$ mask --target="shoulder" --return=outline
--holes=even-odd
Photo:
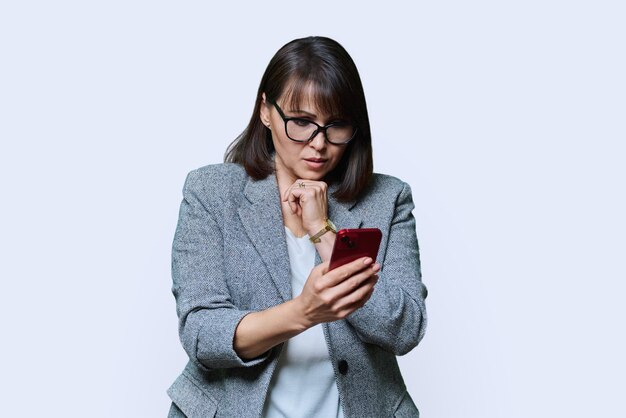
[[[374,173],[371,183],[363,194],[358,200],[355,206],[356,209],[370,216],[377,214],[377,216],[390,216],[395,213],[401,208],[408,208],[409,211],[413,209],[414,205],[410,186],[402,180],[396,177],[389,175]]]
[[[372,186],[377,187],[386,187],[394,189],[401,189],[408,185],[404,181],[396,177],[390,175],[378,173],[373,174]]]
[[[231,182],[244,181],[248,178],[245,170],[241,165],[233,163],[222,163],[218,164],[213,164],[204,166],[190,171],[187,176],[188,180],[192,180],[194,182]]]
[[[206,190],[211,189],[229,189],[240,184],[245,184],[248,178],[247,174],[242,166],[232,163],[222,163],[218,164],[207,165],[193,170],[188,173],[185,183],[185,188],[201,188]]]
[[[193,194],[197,199],[203,200],[208,197],[213,199],[218,198],[221,200],[227,197],[240,194],[249,178],[244,168],[238,164],[230,163],[221,163],[219,164],[207,165],[190,171],[187,175],[183,190],[183,194]]]
[[[382,199],[384,200],[397,199],[402,194],[411,194],[410,187],[407,183],[396,177],[389,175],[377,173],[374,173],[372,180],[365,192],[362,199],[365,200],[373,199],[378,200]]]

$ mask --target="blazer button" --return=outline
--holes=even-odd
[[[346,375],[348,371],[348,364],[346,360],[340,360],[338,363],[338,369],[339,371],[342,375]]]

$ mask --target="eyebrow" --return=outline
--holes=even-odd
[[[316,117],[316,115],[312,113],[308,112],[304,110],[298,109],[294,110],[290,110],[290,112],[295,113],[307,114],[308,115],[314,117]]]
[[[317,115],[301,109],[297,109],[295,110],[287,110],[287,112],[294,113],[305,114],[313,118],[317,118]],[[340,119],[344,118],[344,116],[338,115],[332,115],[328,118],[329,120],[336,119]]]

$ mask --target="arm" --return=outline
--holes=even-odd
[[[426,287],[422,284],[418,244],[415,229],[415,220],[411,212],[414,208],[410,188],[406,183],[398,195],[390,227],[385,255],[378,283],[369,301],[346,319],[355,329],[360,338],[365,342],[378,345],[397,355],[406,354],[417,345],[424,335],[427,320],[424,300],[427,294]]]
[[[265,352],[274,346],[320,323],[343,319],[363,305],[370,297],[377,279],[376,274],[381,267],[371,259],[363,257],[329,272],[327,263],[322,263],[313,269],[306,282],[302,293],[293,299],[263,311],[251,313],[243,318],[236,330],[234,344],[236,350],[242,357],[253,358]]]
[[[262,311],[250,313],[243,318],[236,329],[233,343],[235,351],[243,358],[252,359],[261,355],[273,347],[306,330],[310,325],[305,322],[300,308],[295,300],[291,300]]]
[[[302,293],[297,298],[260,312],[238,309],[232,302],[227,283],[223,263],[223,236],[212,212],[198,197],[199,185],[195,172],[190,172],[185,183],[178,224],[173,242],[172,261],[173,293],[176,299],[181,342],[190,359],[202,369],[252,366],[265,360],[272,347],[318,323],[343,318],[365,303],[371,292],[379,266],[361,259],[328,273],[326,264],[316,267],[312,272]]]
[[[223,264],[223,241],[221,229],[209,210],[198,197],[199,185],[197,173],[192,171],[187,177],[183,190],[183,200],[180,207],[179,218],[172,249],[172,263],[173,293],[176,299],[177,312],[179,319],[179,333],[182,345],[191,360],[202,369],[252,366],[264,360],[264,356],[250,361],[242,361],[233,348],[233,340],[236,327],[243,317],[252,311],[239,310],[233,305],[228,289]]]

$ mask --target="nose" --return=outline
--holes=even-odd
[[[313,147],[314,149],[318,151],[323,150],[326,146],[327,141],[326,140],[326,133],[325,131],[319,130],[315,136],[309,141],[309,146]]]

